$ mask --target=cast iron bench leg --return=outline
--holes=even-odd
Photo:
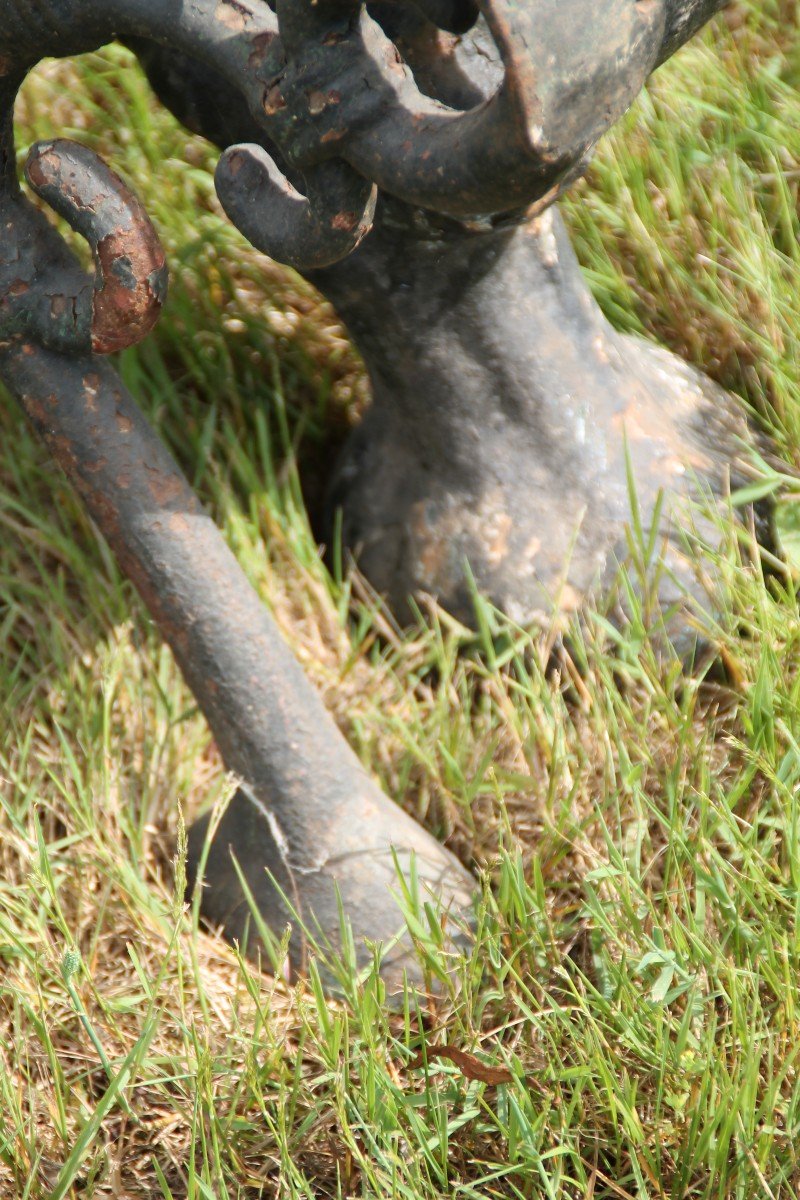
[[[414,855],[422,902],[434,896],[466,922],[473,881],[453,856],[385,796],[364,770],[306,678],[219,532],[110,366],[94,358],[69,359],[21,342],[1,354],[0,374],[86,504],[171,648],[217,740],[227,767],[244,781],[223,817],[207,863],[202,912],[231,938],[242,938],[251,924],[251,950],[256,947],[252,922],[232,860],[235,856],[267,926],[278,935],[292,918],[267,871],[312,931],[319,927],[336,946],[340,924],[336,889],[354,933],[361,965],[372,959],[364,938],[387,945],[403,928],[402,914],[391,893],[400,891],[397,867],[410,879]],[[419,985],[419,969],[406,934],[386,956],[382,972],[390,990],[398,988],[404,971]],[[305,965],[305,941],[295,920],[290,955],[295,970]],[[190,832],[190,865],[196,865],[204,845],[206,820]]]
[[[77,207],[68,195],[75,182],[50,149],[28,180],[90,238],[99,268],[96,288],[18,193],[10,116],[17,87],[39,57],[94,49],[115,36],[152,42],[147,64],[160,92],[195,125],[226,146],[217,171],[217,190],[228,213],[259,248],[307,272],[336,303],[366,356],[376,402],[343,458],[331,498],[344,509],[346,532],[374,581],[401,608],[409,592],[422,587],[462,616],[468,614],[460,567],[467,558],[481,588],[521,621],[547,614],[549,604],[573,610],[609,578],[626,526],[628,459],[647,527],[664,491],[671,521],[695,479],[721,493],[745,429],[728,397],[670,355],[610,331],[587,293],[559,219],[546,210],[585,167],[597,139],[628,107],[649,74],[726,0],[479,0],[428,0],[370,8],[352,0],[240,0],[0,0],[0,372],[83,497],[166,636],[219,742],[227,765],[244,780],[211,848],[206,912],[232,935],[242,935],[247,915],[229,851],[233,848],[268,925],[280,930],[291,905],[330,936],[338,929],[336,886],[359,939],[389,940],[400,924],[389,896],[396,852],[407,875],[415,853],[420,877],[458,915],[468,913],[472,880],[452,857],[390,803],[366,776],[292,658],[224,543],[112,371],[88,354],[124,346],[126,327],[144,333],[161,290],[161,259],[131,259],[125,247],[137,223],[115,226],[117,193]],[[670,537],[663,556],[679,582],[693,588],[679,538]],[[384,964],[390,981],[411,959],[403,941]],[[298,930],[292,947],[295,965],[302,964],[304,949]],[[426,15],[459,32],[455,40],[426,21]],[[194,857],[205,834],[201,825],[191,838]]]
[[[739,401],[674,355],[641,339],[617,334],[605,320],[580,271],[553,196],[499,218],[453,219],[381,194],[372,232],[346,260],[304,274],[330,299],[364,357],[374,400],[346,447],[329,484],[326,540],[329,544],[340,512],[342,537],[364,573],[402,619],[410,596],[425,592],[469,625],[475,617],[465,562],[481,592],[521,624],[550,623],[605,597],[628,553],[632,482],[647,539],[657,515],[658,595],[669,638],[687,661],[696,650],[696,611],[712,604],[690,533],[714,549],[721,538],[717,524],[686,508],[687,499],[724,498],[749,476],[748,446],[755,443]],[[410,5],[380,10],[386,28],[425,92],[458,110],[470,110],[495,94],[502,71],[498,50],[483,21],[456,38],[436,31]],[[265,140],[241,96],[223,86],[208,66],[139,41],[134,45],[157,93],[182,121],[219,144]],[[722,6],[715,0],[678,0],[662,5],[666,20],[661,62]],[[758,537],[770,543],[768,519],[756,513]],[[534,4],[544,28],[553,10]],[[611,613],[622,623],[627,617],[621,602]]]

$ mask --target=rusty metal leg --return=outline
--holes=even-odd
[[[211,519],[204,513],[187,482],[110,367],[90,357],[70,360],[23,342],[7,347],[0,357],[0,374],[85,502],[169,644],[216,737],[227,766],[246,784],[229,806],[210,854],[202,911],[231,937],[242,938],[249,915],[230,856],[237,858],[267,925],[279,933],[289,919],[284,903],[266,875],[268,869],[305,920],[319,925],[335,942],[339,925],[336,888],[355,934],[361,962],[370,958],[363,939],[387,943],[403,925],[390,891],[397,884],[392,850],[408,873],[413,853],[422,884],[463,917],[469,907],[472,880],[458,862],[381,792],[361,766],[300,669]],[[402,939],[383,965],[387,983],[395,988],[405,968],[413,979],[418,971],[407,939]],[[296,928],[290,948],[295,969],[305,957],[302,937]],[[205,833],[203,824],[192,831],[191,858],[196,863]]]
[[[575,611],[596,593],[608,593],[621,562],[630,556],[625,531],[632,524],[630,482],[634,485],[646,536],[660,508],[661,609],[676,609],[669,628],[679,652],[690,655],[694,641],[686,608],[709,603],[684,537],[691,524],[713,546],[721,536],[712,522],[686,512],[686,498],[723,494],[743,481],[750,435],[739,402],[674,355],[643,340],[614,332],[591,297],[556,209],[506,230],[468,231],[453,224],[418,232],[399,210],[384,210],[383,223],[346,265],[311,275],[342,316],[367,362],[374,402],[345,449],[329,493],[331,516],[343,512],[342,534],[371,583],[403,614],[409,594],[426,591],[468,624],[474,615],[464,566],[467,561],[481,592],[521,623],[550,623],[555,613]]]
[[[251,918],[232,856],[236,858],[265,925],[279,934],[293,909],[298,915],[290,945],[291,968],[302,969],[307,951],[301,923],[337,943],[341,908],[351,925],[359,963],[372,961],[376,944],[388,946],[381,972],[393,992],[405,971],[417,985],[421,975],[394,895],[398,868],[426,893],[467,922],[474,882],[457,860],[388,800],[367,776],[286,647],[225,543],[110,367],[92,355],[122,348],[143,337],[157,318],[167,285],[164,256],[154,231],[133,194],[90,151],[60,139],[34,147],[25,169],[29,184],[88,240],[95,258],[95,279],[90,279],[47,220],[24,198],[17,183],[12,121],[15,95],[26,70],[43,52],[88,47],[107,36],[112,5],[37,6],[32,33],[18,0],[0,0],[0,358],[0,374],[77,489],[164,633],[220,745],[226,764],[243,781],[220,826],[209,854],[202,911],[232,937],[242,938]],[[231,32],[209,4],[181,8],[189,34],[196,24],[226,56]],[[119,14],[137,11],[167,19],[150,0],[120,0]],[[194,869],[200,859],[207,827],[202,823],[191,832],[190,857]],[[248,28],[270,27],[270,9],[258,6]],[[312,242],[320,210],[310,211]],[[66,22],[62,46],[56,16]]]
[[[638,338],[620,336],[606,322],[584,281],[556,206],[541,213],[459,221],[382,196],[373,231],[345,262],[306,275],[331,300],[361,351],[370,374],[374,402],[346,448],[329,491],[330,534],[337,510],[343,511],[343,536],[367,576],[400,615],[407,612],[408,595],[425,590],[468,623],[474,614],[464,566],[467,561],[481,591],[520,622],[550,621],[558,610],[571,612],[608,587],[626,553],[631,514],[627,457],[646,529],[663,495],[660,596],[677,650],[689,658],[696,639],[686,609],[706,601],[691,555],[684,554],[685,499],[709,492],[722,495],[746,466],[746,444],[752,441],[739,402],[677,357]],[[388,30],[426,92],[457,108],[467,108],[492,94],[498,80],[498,57],[482,24],[460,38],[448,38],[399,7],[379,10]],[[189,125],[222,143],[258,137],[245,106],[232,94],[212,112],[206,98],[216,91],[206,68],[137,45],[155,90]],[[670,51],[718,6],[687,2],[669,6]],[[701,534],[713,543],[719,537],[713,525],[698,521]],[[769,530],[763,521],[758,532],[769,541]]]
[[[15,89],[41,56],[91,50],[115,35],[157,43],[155,72],[184,109],[182,88],[206,86],[218,101],[211,132],[225,143],[251,137],[251,145],[228,146],[217,169],[217,189],[227,212],[259,248],[308,272],[335,301],[364,352],[375,387],[375,405],[345,457],[332,500],[344,508],[346,529],[372,579],[398,603],[420,586],[463,613],[462,560],[469,560],[482,588],[516,617],[533,618],[554,601],[571,608],[608,576],[627,513],[625,437],[641,502],[649,514],[662,487],[681,498],[693,470],[719,488],[743,428],[724,394],[660,350],[613,335],[591,303],[557,219],[540,215],[585,167],[597,138],[626,110],[651,71],[726,2],[715,0],[436,0],[365,6],[356,0],[232,0],[0,0],[0,371],[75,484],[168,638],[231,767],[245,780],[212,849],[207,913],[241,934],[245,911],[227,850],[233,845],[268,925],[282,926],[287,908],[263,871],[267,865],[299,912],[330,933],[338,926],[335,884],[358,935],[385,942],[398,921],[388,897],[394,847],[404,863],[416,851],[419,876],[460,912],[469,908],[470,876],[371,784],[305,681],[218,534],[112,372],[88,353],[114,349],[148,330],[163,292],[163,259],[153,245],[139,258],[143,216],[124,189],[82,152],[50,144],[29,162],[28,178],[92,243],[98,276],[90,281],[17,191],[11,121]],[[168,70],[173,50],[206,65],[191,82]],[[391,980],[409,959],[403,944],[385,967]],[[451,38],[425,16],[461,31],[482,14],[465,37]],[[674,543],[667,548],[679,576],[685,565]],[[579,527],[568,573],[563,561]]]

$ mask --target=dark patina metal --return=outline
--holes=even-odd
[[[553,200],[584,167],[592,144],[646,76],[723,4],[715,3],[589,5],[576,3],[486,6],[484,18],[458,37],[434,28],[413,5],[377,4],[371,10],[403,60],[405,92],[410,67],[415,88],[448,109],[446,119],[420,119],[415,137],[407,140],[409,179],[389,181],[385,163],[372,231],[346,260],[304,272],[333,303],[363,354],[372,382],[373,404],[346,447],[329,488],[327,542],[340,512],[343,537],[371,582],[402,615],[409,595],[424,590],[469,624],[473,608],[465,563],[481,591],[523,624],[574,611],[608,588],[626,554],[632,483],[646,524],[663,495],[660,597],[676,647],[688,658],[696,642],[686,607],[708,601],[691,552],[687,552],[683,502],[700,494],[725,495],[746,467],[744,447],[751,438],[738,401],[667,351],[612,330],[586,288]],[[228,149],[217,176],[234,155],[248,180],[247,195],[264,197],[244,215],[220,188],[229,212],[256,244],[273,251],[254,227],[270,210],[258,180],[264,139],[250,106],[234,93],[212,108],[206,98],[226,90],[205,65],[135,42],[155,89],[184,122]],[[504,89],[521,98],[498,150],[496,130],[482,142],[475,131],[495,113]],[[417,159],[436,164],[446,201],[434,190],[420,195]],[[537,43],[525,66],[496,33],[503,20],[521,44]],[[694,533],[713,546],[720,535],[712,522],[693,516]],[[301,108],[293,87],[281,82],[281,113]],[[472,172],[466,185],[463,162],[450,170],[451,152],[457,144],[468,156]],[[446,128],[459,133],[448,151],[431,149]],[[360,136],[337,141],[346,158],[362,145]],[[393,158],[398,143],[384,130],[384,158]],[[517,139],[522,128],[535,131],[525,151]],[[510,143],[517,172],[502,165]]]
[[[398,863],[409,876],[414,855],[423,899],[428,891],[464,912],[468,908],[472,880],[452,856],[384,796],[359,763],[287,648],[221,535],[108,363],[91,355],[91,343],[118,346],[123,329],[117,315],[131,306],[135,316],[127,325],[131,341],[142,334],[164,290],[163,257],[155,233],[121,183],[87,150],[59,141],[35,149],[27,173],[47,198],[58,187],[57,207],[64,212],[80,196],[81,230],[91,235],[104,270],[98,292],[45,219],[18,193],[0,197],[0,296],[11,298],[6,321],[0,308],[0,375],[83,499],[171,647],[212,728],[228,767],[244,781],[223,819],[208,860],[210,914],[240,940],[250,917],[229,852],[232,848],[266,923],[278,932],[287,925],[292,907],[313,930],[316,923],[336,942],[340,925],[337,893],[357,932],[389,945],[403,924],[391,895]],[[407,938],[388,954],[384,969],[389,983],[398,984],[404,970],[417,975]],[[191,862],[201,859],[207,823],[203,820],[190,831]],[[290,956],[295,970],[303,963],[306,945],[296,921]],[[103,246],[123,251],[124,269],[114,267]],[[107,276],[111,275],[111,299],[103,301]],[[129,301],[115,301],[120,285]],[[142,295],[151,302],[144,321]]]
[[[73,54],[121,37],[137,51],[157,92],[183,121],[223,147],[216,184],[227,214],[258,248],[303,270],[335,304],[362,351],[373,383],[374,404],[346,449],[330,490],[330,511],[344,510],[344,535],[371,579],[401,612],[411,591],[424,589],[467,618],[466,560],[482,590],[513,616],[526,622],[573,609],[608,582],[624,549],[631,473],[645,522],[667,495],[664,602],[697,588],[678,528],[680,503],[701,481],[720,493],[748,433],[727,394],[663,350],[613,332],[588,294],[553,202],[584,169],[597,138],[625,111],[650,73],[719,9],[725,0],[402,0],[364,6],[355,0],[278,0],[275,10],[257,0],[0,0],[0,374],[81,494],[170,643],[231,768],[244,779],[210,850],[204,910],[233,936],[242,935],[247,910],[229,852],[234,852],[267,924],[280,930],[291,904],[335,938],[339,923],[336,887],[365,957],[364,938],[387,942],[400,923],[390,896],[394,853],[460,916],[468,912],[471,877],[369,781],[285,647],[220,536],[111,369],[95,356],[135,342],[152,327],[165,293],[164,255],[137,200],[91,153],[61,140],[34,148],[25,170],[31,187],[90,241],[98,271],[88,280],[57,235],[18,190],[11,125],[14,97],[27,70],[42,56]],[[384,966],[392,981],[413,961],[403,940]],[[192,831],[192,860],[198,862],[206,824]],[[296,934],[292,962],[299,968],[305,949]]]

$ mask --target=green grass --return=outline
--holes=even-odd
[[[171,864],[180,822],[226,793],[224,768],[171,657],[74,496],[9,401],[0,410],[0,1197],[366,1197],[707,1198],[795,1198],[800,1190],[800,625],[793,583],[769,578],[731,534],[719,555],[730,592],[712,634],[729,669],[726,685],[683,678],[677,664],[659,658],[639,619],[620,637],[591,621],[557,674],[544,673],[542,642],[477,603],[475,640],[436,612],[401,637],[356,580],[332,580],[311,536],[298,485],[357,416],[366,394],[361,369],[332,313],[303,282],[250,252],[214,207],[210,152],[157,110],[129,57],[117,48],[69,67],[48,65],[27,84],[19,141],[65,132],[99,149],[135,185],[161,232],[172,264],[172,298],[156,335],[119,363],[126,381],[179,459],[359,755],[385,789],[485,875],[475,950],[454,968],[459,987],[434,1009],[387,1015],[374,977],[352,986],[349,1006],[327,1004],[314,982],[288,990],[191,926]],[[800,464],[798,184],[800,180],[800,40],[795,3],[740,4],[657,75],[565,206],[581,259],[602,306],[618,327],[656,337],[742,396],[790,464]],[[431,1054],[445,1042],[511,1074],[511,1081],[489,1086]],[[420,950],[441,967],[442,952],[423,934]]]

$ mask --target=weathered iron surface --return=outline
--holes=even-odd
[[[479,10],[500,70],[497,85],[474,106],[458,108],[422,90],[393,42],[359,0],[280,0],[275,15],[263,0],[40,0],[32,9],[29,0],[2,0],[0,7],[0,54],[18,69],[26,69],[45,54],[75,53],[116,37],[143,38],[203,62],[243,96],[254,122],[303,185],[298,191],[261,148],[231,146],[220,161],[220,193],[227,210],[263,250],[298,267],[326,266],[351,252],[370,228],[376,187],[413,205],[463,217],[502,213],[535,203],[549,203],[582,171],[597,140],[630,105],[650,72],[726,0],[482,0]],[[418,8],[462,29],[476,13],[471,5],[450,0],[428,0]],[[273,225],[257,210],[268,203],[276,211]]]
[[[575,613],[592,595],[605,596],[628,552],[632,481],[647,537],[660,495],[659,594],[677,650],[689,656],[696,640],[686,610],[710,604],[686,537],[689,528],[711,547],[719,544],[719,529],[695,511],[689,521],[685,501],[708,492],[722,498],[745,481],[747,443],[752,439],[739,403],[703,375],[660,347],[613,330],[589,294],[556,209],[513,228],[480,233],[443,229],[435,238],[407,226],[387,206],[367,245],[343,267],[312,275],[346,322],[371,373],[373,402],[342,455],[327,497],[330,521],[340,512],[342,536],[371,582],[401,615],[411,594],[430,593],[469,626],[475,618],[466,562],[479,589],[517,622],[549,626],[557,613]]]
[[[353,928],[361,962],[370,960],[364,937],[388,946],[404,926],[391,892],[398,889],[393,854],[410,878],[412,854],[420,880],[420,898],[435,895],[463,919],[469,908],[472,881],[458,862],[384,795],[364,771],[300,669],[211,519],[203,511],[185,480],[109,366],[88,357],[65,358],[21,340],[0,354],[0,373],[80,495],[169,644],[214,733],[227,765],[244,783],[230,805],[211,849],[203,907],[206,916],[242,942],[250,917],[230,855],[236,857],[265,921],[278,934],[292,922],[291,967],[299,971],[305,963],[305,941],[267,871],[311,929],[318,923],[335,945],[339,939],[338,891]],[[407,936],[392,950],[383,968],[389,986],[398,986],[403,969],[419,977]],[[191,862],[201,859],[206,821],[191,830]]]
[[[155,326],[166,296],[168,274],[164,253],[154,228],[135,195],[92,151],[64,139],[40,143],[30,149],[24,172],[32,189],[90,243],[97,270],[94,279],[89,278],[49,223],[21,194],[15,176],[9,104],[6,114],[0,113],[4,170],[0,182],[0,346],[4,349],[24,339],[64,355],[107,353],[136,344]]]
[[[162,251],[135,197],[91,154],[60,140],[35,148],[26,170],[32,187],[90,241],[97,277],[89,280],[47,222],[19,193],[10,118],[18,85],[40,56],[78,53],[120,36],[139,52],[157,91],[182,119],[223,146],[216,184],[227,212],[258,248],[303,269],[332,298],[366,357],[375,403],[344,454],[331,493],[331,508],[343,508],[345,534],[373,581],[402,609],[409,591],[424,588],[460,615],[469,615],[463,568],[467,559],[480,587],[524,622],[577,606],[609,580],[630,514],[625,445],[646,526],[663,490],[670,513],[662,599],[694,590],[693,574],[677,532],[681,502],[699,480],[720,492],[747,430],[730,398],[666,352],[612,332],[589,296],[556,213],[545,211],[585,166],[595,142],[633,100],[648,74],[724,4],[724,0],[391,0],[365,7],[356,0],[278,0],[275,10],[257,0],[0,0],[0,373],[88,505],[173,649],[231,768],[244,780],[210,849],[204,910],[233,936],[244,934],[247,912],[230,853],[235,853],[266,922],[280,930],[290,904],[336,939],[336,886],[358,936],[386,942],[400,923],[389,896],[394,853],[460,915],[469,911],[470,876],[368,780],[287,650],[219,535],[110,368],[94,357],[142,337],[157,316],[166,281]],[[402,941],[385,969],[392,980],[412,961]],[[197,864],[207,825],[192,830],[192,861]],[[292,947],[295,968],[305,953],[297,935]]]
[[[373,231],[346,261],[306,273],[333,303],[363,354],[372,382],[373,404],[342,455],[329,491],[330,536],[337,512],[343,512],[342,535],[370,580],[403,615],[409,595],[425,590],[467,622],[472,612],[465,562],[483,593],[521,622],[550,621],[556,611],[572,612],[609,585],[627,551],[632,479],[646,528],[663,492],[660,595],[665,609],[675,608],[670,629],[680,652],[690,655],[695,638],[685,618],[688,602],[707,600],[685,541],[684,500],[702,493],[723,494],[738,482],[749,434],[739,403],[679,359],[639,339],[617,335],[588,293],[556,208],[455,217],[408,205],[382,192]],[[506,69],[485,20],[458,38],[434,29],[409,7],[382,6],[374,10],[422,90],[454,112],[478,112],[496,93]],[[156,89],[179,116],[221,144],[254,137],[250,114],[234,96],[212,115],[202,110],[202,93],[214,87],[206,71],[185,60],[169,66],[159,52],[138,47]],[[663,6],[658,62],[719,8],[719,4],[685,3]],[[695,516],[696,533],[713,544],[718,536],[712,525]],[[530,9],[538,20],[546,5]],[[567,74],[559,59],[554,75]]]
[[[1,209],[5,222],[0,251],[0,338],[24,334],[57,351],[106,353],[132,345],[146,336],[158,319],[166,292],[167,274],[164,254],[154,230],[138,201],[95,155],[77,144],[60,140],[37,145],[30,152],[25,171],[32,188],[86,238],[92,249],[96,265],[96,278],[91,281],[67,254],[44,220],[28,219],[20,198],[9,190]],[[20,239],[18,219],[22,218],[27,236]]]
[[[90,243],[98,272],[92,298],[91,347],[97,354],[107,354],[131,346],[144,338],[156,324],[166,297],[167,269],[163,248],[137,197],[93,153],[73,142],[57,140],[32,147],[24,170],[32,189]]]
[[[163,255],[154,231],[129,189],[90,152],[60,140],[35,147],[26,170],[34,188],[90,240],[98,265],[97,280],[88,278],[54,229],[20,192],[11,169],[5,169],[0,194],[0,376],[81,496],[171,647],[213,731],[228,767],[243,780],[210,849],[203,904],[205,916],[242,941],[252,920],[232,861],[235,856],[264,920],[278,933],[292,922],[291,970],[303,969],[307,944],[293,912],[311,929],[320,929],[335,947],[340,939],[340,901],[353,929],[359,963],[371,962],[374,943],[388,947],[382,970],[390,991],[399,987],[403,975],[423,983],[396,900],[398,867],[418,883],[417,900],[434,897],[463,923],[468,921],[473,880],[454,857],[384,796],[359,763],[295,661],[223,539],[111,367],[91,353],[132,344],[153,321],[167,283]],[[207,820],[190,832],[192,868],[202,858]],[[7,120],[3,148],[10,164],[13,149]]]

